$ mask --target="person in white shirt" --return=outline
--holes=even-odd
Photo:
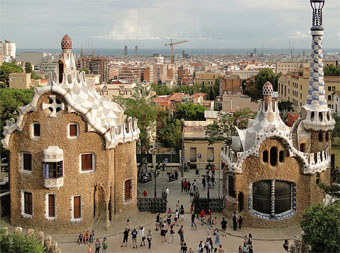
[[[140,247],[145,246],[145,237],[144,230],[145,232],[144,227],[140,226],[139,228],[140,242],[141,240],[140,246],[142,246]]]

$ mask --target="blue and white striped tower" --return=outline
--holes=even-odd
[[[306,130],[323,131],[333,130],[335,122],[332,116],[331,110],[328,108],[325,96],[323,63],[322,38],[324,29],[322,25],[322,9],[326,0],[310,0],[310,3],[313,10],[311,31],[312,39],[312,50],[311,55],[312,57],[310,67],[310,76],[308,92],[307,101],[301,110],[301,117],[303,120],[303,125]]]

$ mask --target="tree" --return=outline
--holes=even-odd
[[[164,110],[159,109],[157,113],[157,140],[161,143],[166,147],[171,147],[176,149],[177,151],[181,149],[182,144],[181,135],[182,133],[181,124],[180,120],[176,119],[172,117],[170,112],[168,109]]]
[[[327,76],[340,76],[340,66],[336,66],[332,64],[329,65],[324,67],[324,75]]]
[[[138,127],[140,130],[140,141],[139,145],[142,153],[148,153],[152,143],[151,142],[150,133],[152,133],[155,126],[156,114],[156,104],[152,102],[149,102],[146,98],[142,97],[138,98],[130,98],[126,99],[121,97],[113,97],[113,101],[121,105],[124,109],[127,116],[138,119]]]
[[[23,69],[15,64],[13,63],[3,63],[0,67],[0,82],[3,82],[4,87],[8,87],[9,85],[9,74],[12,73],[22,73],[23,71]]]
[[[207,133],[209,143],[212,144],[217,141],[223,141],[228,144],[230,144],[230,140],[231,136],[235,136],[237,133],[235,126],[241,129],[245,129],[248,125],[248,120],[254,117],[255,113],[252,113],[250,109],[246,108],[247,109],[242,109],[237,111],[233,114],[219,113],[218,120],[211,124],[207,126],[206,135]]]
[[[204,112],[206,109],[204,106],[192,103],[193,102],[189,102],[189,103],[180,104],[176,104],[175,106],[174,117],[175,118],[179,120],[183,119],[189,121],[197,121],[204,120]]]
[[[1,227],[0,240],[0,252],[19,253],[24,253],[28,252],[41,253],[45,252],[45,249],[41,242],[36,235],[26,236],[22,233],[20,233],[6,234],[5,229]]]
[[[89,74],[89,69],[85,68],[81,68],[77,71],[81,72],[83,71],[86,73],[84,74]]]
[[[25,67],[24,65],[25,71],[25,73],[32,73],[32,66],[30,62],[25,62]]]
[[[20,89],[6,88],[2,88],[4,89],[0,89],[0,130],[1,128],[2,130],[5,125],[5,121],[11,118],[16,118],[17,114],[14,114],[17,109],[22,106],[26,105],[31,102],[32,99],[34,94],[34,90],[32,89]]]
[[[332,132],[332,136],[335,137],[340,137],[340,116],[336,115],[338,114],[333,114],[333,117],[336,123],[335,122],[335,126]]]
[[[304,233],[302,239],[312,247],[312,252],[340,252],[340,201],[337,201],[326,206],[320,204],[312,206],[304,212],[302,221],[300,225]]]
[[[33,70],[31,73],[31,79],[41,79],[41,76],[36,74],[35,70],[34,72]]]
[[[288,112],[293,111],[293,103],[288,101],[281,101],[278,103],[278,107],[280,111],[286,111]]]

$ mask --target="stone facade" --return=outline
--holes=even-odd
[[[64,73],[59,73],[59,77],[64,76],[62,80],[50,77],[49,86],[36,88],[34,98],[30,104],[20,109],[20,114],[16,122],[9,120],[5,129],[3,143],[4,147],[8,149],[10,154],[10,162],[11,224],[26,227],[36,227],[48,230],[69,231],[89,228],[93,226],[95,220],[102,219],[106,220],[106,228],[110,227],[110,222],[118,213],[136,210],[137,186],[137,170],[135,154],[135,147],[139,132],[136,123],[129,119],[125,122],[123,112],[120,107],[111,102],[104,102],[98,94],[87,86],[83,74],[79,75],[75,70],[74,55],[67,51],[72,43],[68,43],[61,58],[64,66],[58,66],[58,71],[64,70]],[[74,196],[80,196],[79,210]],[[128,185],[129,189],[125,189],[125,180],[130,180]],[[53,166],[60,166],[57,171],[55,176]],[[31,200],[25,197],[27,192],[31,194]],[[28,154],[31,158],[27,160],[24,154]],[[130,195],[128,200],[124,198],[125,194]],[[71,124],[75,130],[71,135]],[[84,154],[89,154],[87,162]],[[50,200],[49,195],[55,195]],[[38,124],[39,130],[34,126]],[[84,169],[87,165],[90,169]]]

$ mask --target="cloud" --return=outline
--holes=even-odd
[[[301,32],[302,31],[296,31],[294,34],[289,36],[288,38],[291,39],[302,39],[309,38],[310,36],[306,34]]]
[[[336,34],[339,40],[340,40],[340,32],[337,32]]]

